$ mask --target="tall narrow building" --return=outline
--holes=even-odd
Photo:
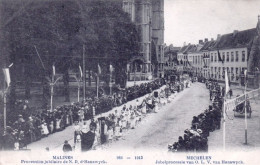
[[[164,54],[163,50],[164,38],[164,0],[123,0],[123,10],[128,13],[133,23],[135,23],[140,35],[140,55],[135,56],[130,60],[128,69],[129,73],[129,80],[138,80],[142,79],[143,80],[153,77],[163,76],[163,64]]]
[[[164,71],[164,1],[162,0],[152,0],[152,45],[153,43],[155,47],[155,51],[157,62],[156,68],[157,70],[157,76],[162,76]]]

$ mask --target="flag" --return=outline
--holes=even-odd
[[[112,72],[113,71],[113,67],[110,63],[109,67],[109,71]]]
[[[11,80],[10,75],[9,68],[3,68],[3,73],[4,71],[5,80],[8,88],[10,85]]]
[[[227,70],[225,70],[225,93],[226,95],[229,91],[230,90],[228,77],[227,72]]]
[[[82,79],[83,75],[83,74],[81,66],[79,65],[80,76]]]
[[[203,58],[204,67],[206,67],[205,59]]]
[[[52,67],[53,69],[53,75],[54,77],[56,73],[55,72],[55,67],[54,63]]]
[[[98,65],[98,74],[101,74],[101,68],[99,64]]]
[[[220,62],[224,63],[224,61],[221,57],[219,50],[218,51],[218,61],[222,61]]]
[[[191,66],[192,66],[188,60],[187,59],[187,63]]]

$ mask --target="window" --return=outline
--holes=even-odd
[[[211,62],[213,62],[213,53],[211,53]]]
[[[234,54],[235,53],[231,52],[231,62],[235,61],[234,60]]]
[[[215,63],[217,60],[217,56],[215,52]]]
[[[245,60],[245,51],[242,51],[242,62],[246,61]]]
[[[239,61],[239,55],[237,50],[236,53],[236,61]]]
[[[226,61],[229,62],[229,52],[227,52],[227,57]]]
[[[225,60],[225,52],[222,53],[222,59],[224,63]]]
[[[231,71],[230,76],[231,74],[231,80],[235,80],[234,79],[233,67],[231,67]]]

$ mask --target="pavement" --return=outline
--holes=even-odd
[[[123,137],[122,140],[114,141],[110,144],[101,147],[100,150],[111,151],[129,150],[132,151],[147,151],[154,150],[166,152],[168,151],[168,144],[171,144],[177,141],[179,136],[183,136],[184,130],[191,127],[191,122],[194,116],[199,114],[203,112],[208,107],[209,103],[209,93],[204,84],[198,83],[193,83],[190,88],[187,88],[183,91],[177,94],[172,101],[159,109],[158,113],[152,113],[148,114],[136,128],[128,131]]]
[[[256,151],[260,149],[260,101],[259,96],[258,98],[252,99],[250,101],[251,106],[252,110],[252,116],[251,118],[247,118],[247,144],[245,144],[245,119],[244,115],[241,115],[237,117],[234,117],[234,112],[232,111],[227,111],[226,127],[225,150],[228,151]],[[223,118],[222,121],[222,126],[220,130],[215,130],[214,132],[210,133],[209,140],[209,151],[219,151],[223,150],[224,146],[223,139]],[[237,95],[242,95],[244,91],[244,87],[234,86],[230,86],[233,91],[233,98]],[[249,91],[253,89],[251,89],[246,90]]]

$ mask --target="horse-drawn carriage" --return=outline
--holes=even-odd
[[[234,117],[238,117],[244,115],[245,115],[245,108],[246,110],[248,119],[249,118],[251,118],[252,109],[251,108],[249,99],[248,101],[247,99],[246,104],[245,106],[245,101],[236,106],[237,107],[233,110],[234,112]]]

